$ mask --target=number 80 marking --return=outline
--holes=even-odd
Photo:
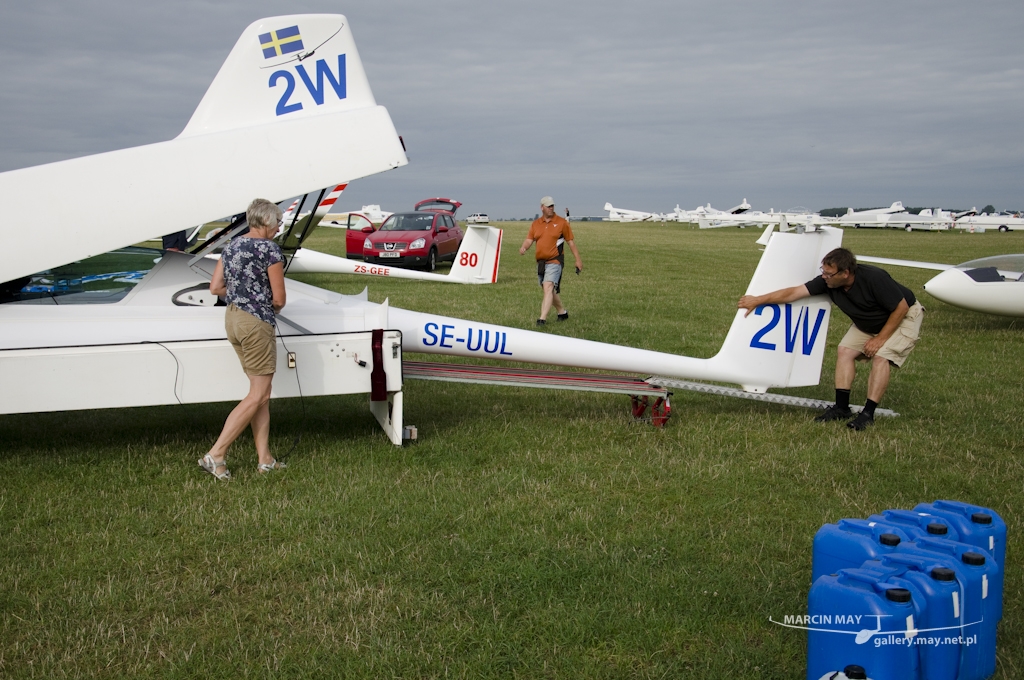
[[[469,253],[463,252],[460,257],[459,264],[462,266],[468,266],[473,267],[477,266],[478,262],[478,255],[475,253]]]

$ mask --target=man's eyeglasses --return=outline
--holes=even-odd
[[[834,272],[827,272],[823,267],[819,269],[821,275],[824,280],[828,280],[836,276],[841,273],[840,269]]]
[[[285,222],[283,219],[280,219],[278,223],[277,228],[280,229],[284,226]]]

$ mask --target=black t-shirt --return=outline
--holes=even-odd
[[[835,305],[848,315],[856,327],[867,333],[876,334],[880,332],[891,314],[903,299],[909,306],[913,306],[917,301],[911,290],[895,281],[885,270],[870,265],[858,264],[853,284],[848,291],[841,288],[829,288],[825,280],[819,276],[805,284],[811,295],[827,294]]]

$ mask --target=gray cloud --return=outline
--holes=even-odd
[[[1024,18],[1017,3],[881,2],[680,3],[645,0],[630,4],[602,2],[428,3],[394,0],[345,7],[376,97],[388,109],[409,147],[410,166],[353,183],[343,200],[348,206],[374,202],[398,210],[427,195],[448,195],[464,201],[467,209],[507,216],[533,215],[539,197],[549,192],[576,214],[599,214],[605,201],[636,209],[667,210],[676,204],[730,206],[745,197],[757,208],[887,205],[895,199],[911,205],[1024,207],[1018,188],[1024,166],[1019,118],[1024,104],[1021,34]],[[255,1],[136,3],[88,0],[78,3],[45,2],[0,8],[0,120],[0,170],[167,139],[179,133],[244,26],[263,15],[340,10],[334,2]]]

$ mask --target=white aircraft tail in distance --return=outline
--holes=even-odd
[[[468,224],[459,250],[448,273],[444,274],[367,263],[335,256],[304,248],[298,249],[287,267],[287,273],[335,273],[467,284],[489,284],[497,282],[499,268],[502,229],[485,225]]]

